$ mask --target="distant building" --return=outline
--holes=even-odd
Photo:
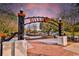
[[[40,27],[40,23],[39,22],[35,23],[28,24],[24,27],[27,29],[40,31],[41,30]]]

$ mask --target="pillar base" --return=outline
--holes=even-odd
[[[67,36],[58,36],[58,40],[57,38],[58,42],[57,43],[58,45],[67,46]]]

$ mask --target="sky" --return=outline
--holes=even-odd
[[[15,13],[17,15],[18,12],[19,14],[19,10],[22,9],[23,9],[23,10],[26,15],[26,17],[35,16],[45,16],[51,18],[58,17],[60,13],[61,13],[63,8],[67,11],[68,10],[70,10],[68,9],[72,7],[68,4],[63,4],[59,3],[61,4],[53,3],[16,3],[10,4],[12,3],[8,4],[0,4],[0,8],[2,8],[6,10],[11,11]],[[26,20],[26,22],[29,22],[29,20]]]
[[[62,8],[61,5],[62,4],[49,3],[42,3],[44,4],[40,3],[34,3],[36,4],[32,3],[21,4],[23,3],[20,4],[20,3],[16,4],[2,4],[3,6],[3,8],[7,9],[7,8],[14,12],[16,15],[18,13],[20,9],[23,9],[26,14],[26,18],[28,16],[42,16],[53,17],[57,17],[59,13],[60,13]]]
[[[6,10],[13,11],[17,16],[17,12],[18,13],[20,9],[23,9],[26,15],[26,17],[30,16],[28,17],[33,16],[44,16],[52,18],[60,16],[58,15],[61,14],[62,10],[65,9],[67,11],[71,8],[73,7],[69,4],[67,3],[8,3],[4,4],[6,3],[2,4],[0,2],[0,8],[2,8]]]

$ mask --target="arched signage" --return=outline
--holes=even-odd
[[[27,23],[26,24],[30,23],[41,22],[48,22],[49,18],[47,17],[28,17],[24,19],[29,19]]]

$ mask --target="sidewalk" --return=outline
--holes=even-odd
[[[64,48],[64,49],[74,52],[79,54],[79,42],[77,43],[72,42],[74,43],[72,43],[71,41],[71,44],[69,46],[65,47]]]
[[[34,48],[31,48],[26,51],[28,51],[27,55],[30,56],[79,56],[79,53],[77,53],[66,50],[61,46],[55,45],[51,45],[37,42],[31,42],[31,43],[33,47]]]

